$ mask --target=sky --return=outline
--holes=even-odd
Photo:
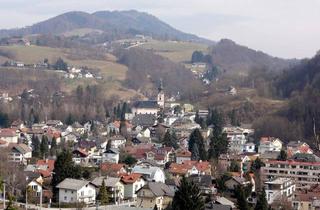
[[[286,58],[302,58],[311,57],[316,54],[320,47],[320,0],[0,0],[0,28],[14,28],[27,26],[37,22],[42,21],[68,11],[78,11],[93,12],[103,10],[129,10],[134,9],[152,14],[176,28],[185,32],[192,33],[210,39],[217,41],[223,38],[231,39],[240,44],[258,50],[262,51],[274,56]]]

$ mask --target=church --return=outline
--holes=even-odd
[[[160,80],[160,84],[158,88],[158,91],[157,100],[140,101],[136,101],[133,105],[132,108],[132,112],[134,115],[143,114],[147,114],[158,115],[158,112],[162,109],[164,109],[165,103],[165,95],[163,89],[163,85],[162,80]]]

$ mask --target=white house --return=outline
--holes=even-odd
[[[132,174],[126,174],[121,176],[121,180],[124,184],[124,198],[127,199],[135,199],[137,196],[136,192],[140,189],[146,184],[146,180],[144,178],[142,174],[134,173],[130,173]]]
[[[289,200],[292,199],[296,186],[294,182],[289,178],[277,178],[277,179],[270,181],[265,182],[265,190],[267,198],[268,204],[272,204],[273,202],[277,200],[282,200],[280,199],[284,198]]]
[[[255,144],[251,142],[248,142],[243,145],[242,146],[242,151],[245,152],[250,153],[254,153],[255,151]]]
[[[181,164],[186,161],[190,161],[191,159],[191,152],[190,152],[187,150],[180,150],[176,151],[175,158],[176,156],[176,163]]]
[[[59,202],[62,203],[80,203],[91,204],[95,203],[96,193],[96,189],[94,185],[88,181],[67,178],[61,182],[56,186],[59,190]]]
[[[146,179],[148,181],[160,182],[165,183],[165,175],[163,170],[158,167],[152,166],[142,166],[136,165],[132,170],[133,173],[139,173],[143,175]]]
[[[32,150],[27,145],[23,144],[9,144],[10,151],[9,156],[9,160],[12,162],[20,163],[26,165],[28,160],[32,158]]]
[[[42,185],[35,180],[33,180],[27,184],[27,187],[30,187],[32,191],[34,194],[33,196],[38,197],[40,197],[42,189]],[[30,194],[29,196],[31,196]]]
[[[271,137],[262,137],[260,140],[260,144],[258,150],[260,154],[262,154],[266,152],[275,151],[280,152],[282,148],[282,142],[279,138]]]
[[[105,162],[114,163],[118,163],[119,161],[119,157],[120,155],[119,150],[114,148],[109,148],[111,149],[107,149],[103,154],[102,157],[102,161]]]
[[[112,137],[108,140],[111,141],[111,148],[115,148],[117,149],[125,146],[126,140],[123,136],[119,135],[117,135]]]
[[[7,142],[8,143],[18,143],[18,138],[19,136],[15,129],[3,128],[5,129],[0,129],[0,139],[1,139]]]

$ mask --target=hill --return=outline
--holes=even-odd
[[[42,22],[40,22],[28,27],[18,29],[0,30],[0,38],[11,36],[21,36],[33,34],[60,34],[75,30],[76,29],[84,29],[100,30],[104,32],[99,36],[110,38],[114,37],[116,38],[131,37],[140,34],[166,40],[178,40],[202,42],[211,42],[205,39],[200,38],[195,35],[182,32],[172,27],[166,23],[149,14],[140,12],[133,10],[128,11],[99,11],[91,14],[77,11],[65,13]]]
[[[230,72],[234,72],[241,73],[247,72],[255,68],[266,68],[272,70],[281,70],[286,69],[295,65],[299,61],[292,59],[294,60],[289,60],[273,57],[265,53],[251,49],[247,47],[243,46],[237,44],[231,40],[226,39],[222,39],[222,40],[212,47],[209,53],[212,57],[213,62],[218,65]]]

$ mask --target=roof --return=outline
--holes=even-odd
[[[55,160],[45,159],[47,160],[38,160],[36,163],[37,166],[47,166],[48,171],[53,171],[54,169]]]
[[[151,109],[155,108],[154,109],[159,107],[158,102],[156,101],[136,101],[135,103],[134,101],[133,107],[138,108],[144,108]]]
[[[219,203],[223,205],[227,205],[233,207],[231,208],[235,208],[236,207],[234,203],[226,198],[224,197],[217,196],[216,198],[216,202]]]
[[[104,179],[104,181],[106,186],[109,187],[113,187],[122,179],[114,177],[109,177],[99,176],[101,177],[96,177],[91,183],[98,187],[102,186],[102,183]]]
[[[65,179],[56,186],[57,188],[64,189],[78,190],[87,185],[91,183],[90,182],[85,180],[80,180],[68,178]]]
[[[73,128],[83,128],[83,126],[78,122],[74,122],[72,125]]]
[[[185,175],[186,173],[194,167],[196,167],[198,171],[204,172],[210,169],[210,167],[211,167],[209,162],[205,161],[200,162],[196,161],[184,161],[182,164],[172,163],[169,168],[169,172],[175,174]]]
[[[156,120],[156,116],[152,114],[137,114],[137,115],[133,117],[132,122],[133,125],[136,126],[140,125],[143,126],[152,126],[154,125]]]
[[[270,160],[265,163],[272,164],[281,164],[296,165],[300,165],[309,166],[311,165],[316,166],[320,166],[320,162],[304,162],[300,161],[288,160],[284,161],[278,160]]]
[[[119,149],[113,148],[109,148],[111,149],[107,149],[104,153],[108,153],[119,154],[119,152],[120,154]]]
[[[206,206],[206,210],[230,210],[232,209],[230,205],[225,205],[213,203],[208,204]]]
[[[130,184],[134,183],[141,178],[143,178],[142,174],[138,173],[133,173],[129,174],[125,174],[121,175],[121,181],[125,183],[126,184]]]
[[[191,157],[191,155],[192,155],[190,151],[186,150],[178,150],[176,153],[176,157]]]
[[[0,139],[0,145],[5,145],[9,142],[4,141],[6,140]]]
[[[120,164],[112,163],[104,162],[106,163],[102,163],[101,165],[101,169],[102,171],[106,171],[119,172],[123,167],[124,169],[125,164]]]
[[[187,176],[187,180],[191,181],[195,183],[200,186],[206,186],[208,187],[212,185],[212,176],[208,175],[200,175],[202,176],[196,175],[192,175],[188,177]]]
[[[153,195],[157,197],[162,196],[166,196],[173,197],[174,195],[174,191],[167,185],[163,183],[153,182],[148,182],[147,184],[142,187],[142,188],[137,191],[138,192],[144,189],[146,189],[150,190],[153,194]],[[143,196],[141,197],[145,197],[147,196]]]
[[[9,147],[13,149],[13,148],[16,149],[19,153],[24,154],[31,152],[32,152],[32,149],[30,148],[25,144],[19,144],[11,143],[10,142]]]
[[[154,177],[157,171],[161,171],[164,172],[159,167],[151,166],[146,166],[136,165],[132,170],[132,172],[137,173],[138,173],[150,176],[151,180]]]
[[[13,137],[17,136],[16,130],[15,129],[7,128],[3,128],[5,129],[0,129],[0,137]]]

